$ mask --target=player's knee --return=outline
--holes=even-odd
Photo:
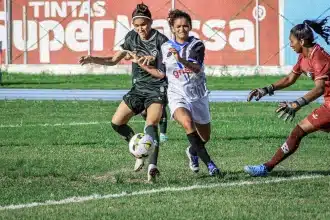
[[[116,123],[111,122],[111,125],[114,130],[117,131],[119,130],[120,125],[114,124]]]
[[[158,126],[159,122],[160,121],[154,120],[146,120],[146,126]]]
[[[146,120],[146,125],[149,126],[158,126],[158,125],[160,121],[160,119],[159,118],[147,117]]]
[[[193,125],[192,119],[187,117],[181,121],[181,124],[186,131],[189,131],[194,130]]]

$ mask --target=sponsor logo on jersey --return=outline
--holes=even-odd
[[[178,79],[181,75],[192,73],[193,73],[190,69],[186,68],[182,68],[184,69],[178,69],[173,72],[173,75],[176,76],[174,77]]]

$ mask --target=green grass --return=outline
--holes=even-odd
[[[132,171],[134,161],[128,150],[127,144],[113,132],[108,123],[118,104],[114,102],[22,101],[0,101],[0,138],[0,206],[57,200],[75,196],[101,195],[171,187],[180,187],[198,184],[228,183],[240,181],[263,181],[275,178],[319,174],[328,176],[322,178],[279,183],[212,188],[181,192],[170,192],[108,199],[72,204],[38,207],[15,210],[0,210],[0,219],[193,219],[329,219],[330,185],[329,136],[324,133],[313,134],[304,139],[298,152],[283,163],[268,178],[251,178],[242,172],[243,165],[263,162],[271,157],[275,151],[285,140],[295,123],[285,123],[277,118],[274,113],[275,103],[211,103],[213,131],[211,140],[207,146],[212,157],[225,173],[224,178],[212,178],[208,176],[204,165],[199,174],[190,173],[184,151],[188,143],[183,130],[173,121],[169,122],[169,141],[161,145],[159,164],[161,176],[156,184],[146,184],[146,170],[136,173]],[[144,124],[141,117],[137,116],[130,124],[136,131],[142,132]],[[295,121],[301,120],[317,105],[306,107],[299,112]],[[69,125],[74,122],[100,122],[99,124]],[[21,125],[18,127],[9,127],[4,125]]]
[[[42,74],[38,75],[5,73],[3,75],[3,88],[36,88],[78,89],[129,89],[131,86],[131,75],[70,75],[72,76],[64,75],[54,75]],[[221,77],[207,77],[209,90],[248,90],[268,85],[278,80],[284,76],[254,76],[236,77],[225,76]],[[314,87],[313,81],[306,77],[302,76],[295,85],[294,85],[286,90],[309,90]]]

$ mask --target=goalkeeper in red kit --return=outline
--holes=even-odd
[[[275,91],[288,87],[295,83],[301,74],[306,74],[314,81],[315,87],[305,95],[292,102],[281,102],[276,111],[279,115],[279,117],[285,120],[292,120],[295,116],[296,112],[303,107],[323,95],[324,97],[324,104],[316,109],[296,126],[281,147],[277,151],[273,157],[268,162],[258,165],[249,165],[244,167],[245,172],[253,176],[265,176],[275,168],[275,166],[295,152],[298,148],[302,138],[309,134],[320,130],[330,132],[330,55],[324,49],[314,42],[314,38],[313,31],[321,36],[325,40],[327,44],[330,44],[330,27],[326,25],[329,16],[325,19],[318,21],[305,20],[302,24],[298,24],[290,30],[290,45],[293,50],[299,54],[298,60],[290,74],[272,85],[262,88],[252,90],[249,95],[247,100],[251,101],[254,97],[257,101],[266,95],[273,95]]]

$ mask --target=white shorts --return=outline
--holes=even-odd
[[[176,94],[168,94],[168,105],[170,109],[171,117],[173,118],[174,113],[176,109],[182,107],[186,109],[191,113],[193,121],[196,123],[201,124],[208,124],[211,120],[210,116],[209,105],[209,100],[208,96],[206,96],[196,101],[192,102],[187,101],[184,97],[181,96]]]

